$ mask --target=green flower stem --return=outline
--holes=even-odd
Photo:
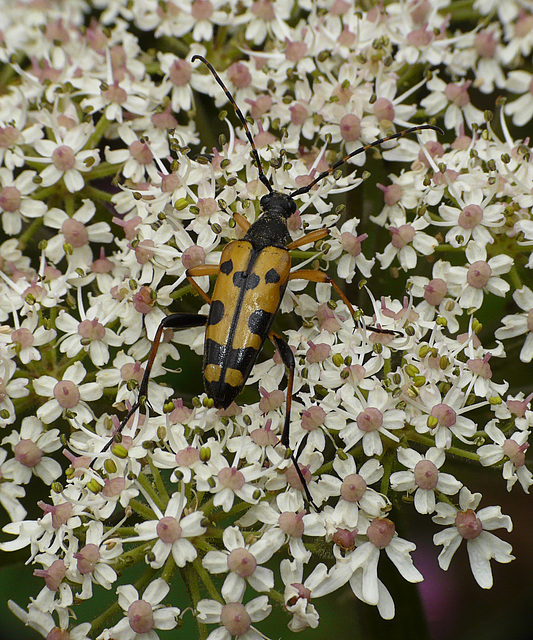
[[[464,246],[463,248],[459,247],[453,247],[449,245],[440,243],[442,244],[438,244],[435,248],[435,252],[446,253],[453,253],[457,254],[464,253]]]
[[[273,589],[269,591],[268,595],[269,599],[279,603],[279,604],[284,605],[285,603],[284,599],[284,595],[274,589]]]
[[[204,503],[202,503],[201,508],[202,512],[206,515],[210,514],[213,510],[214,509],[213,500],[213,496]]]
[[[122,538],[127,537],[132,537],[136,535],[135,527],[131,526],[129,527],[120,527],[113,529],[113,533],[114,533],[113,537],[118,537]],[[113,528],[109,526],[105,528],[106,532]]]
[[[90,182],[90,181],[102,178],[116,175],[121,169],[124,163],[112,164],[107,162],[103,162],[84,174],[85,179],[86,183]]]
[[[91,627],[91,637],[97,637],[105,627],[111,626],[108,622],[116,617],[120,609],[118,602],[115,602],[107,608],[106,608],[104,612],[93,621]]]
[[[179,56],[186,59],[190,55],[190,51],[189,47],[185,43],[185,41],[178,38],[166,36],[162,36],[158,39],[159,49],[162,51],[171,51],[175,53]]]
[[[90,150],[95,149],[98,145],[100,141],[107,131],[110,125],[110,122],[105,115],[102,115],[96,124],[93,132],[89,138],[85,146],[85,150]]]
[[[221,25],[217,30],[216,35],[216,40],[214,44],[214,53],[218,50],[224,50],[230,36],[228,33],[227,27]]]
[[[62,377],[67,368],[79,361],[82,361],[87,358],[87,354],[83,348],[80,352],[71,358],[64,360],[57,365],[55,373],[57,377]]]
[[[19,64],[24,58],[24,54],[21,52],[16,54],[12,53],[10,57],[10,64],[3,64],[0,71],[0,87],[6,88],[10,84],[12,79],[16,78],[18,74],[12,64]]]
[[[424,66],[421,64],[412,64],[408,65],[406,64],[400,69],[398,80],[398,86],[406,87],[410,87],[417,83],[422,78]],[[425,112],[420,110],[415,117],[422,118],[426,117]]]
[[[69,218],[72,218],[75,212],[75,201],[74,196],[70,193],[66,194],[65,194],[63,210],[68,214]]]
[[[151,508],[150,508],[136,499],[131,499],[129,505],[133,510],[137,514],[142,516],[146,520],[156,520],[156,515]],[[140,473],[139,478],[144,474]]]
[[[29,196],[33,199],[45,202],[46,201],[49,205],[51,199],[58,195],[58,184],[53,184],[47,187],[43,187],[38,189]]]
[[[165,510],[165,506],[164,502],[161,497],[154,489],[153,485],[149,479],[144,473],[140,473],[137,477],[138,482],[149,495],[154,502],[160,509],[163,513]],[[155,519],[158,517],[154,514],[151,519]]]
[[[38,218],[34,219],[24,232],[19,236],[18,243],[18,249],[22,251],[26,248],[28,241],[35,236],[38,231],[43,225],[43,216]]]
[[[224,604],[224,600],[216,587],[213,582],[209,573],[203,566],[200,560],[198,558],[193,561],[193,566],[197,574],[200,578],[205,587],[212,599]]]
[[[445,450],[447,453],[454,456],[479,463],[479,458],[478,454],[453,446]],[[433,438],[422,435],[413,430],[406,434],[407,439],[410,441],[419,443],[429,448],[436,446]]]
[[[156,488],[159,493],[159,497],[164,505],[163,513],[165,511],[167,506],[170,499],[159,470],[153,463],[152,457],[148,456],[149,465],[153,476]]]
[[[380,491],[383,495],[388,496],[390,478],[391,472],[392,474],[393,465],[396,459],[396,448],[389,447],[385,452],[381,460],[384,468],[384,472],[381,481],[380,487]]]
[[[451,498],[447,495],[439,491],[435,491],[435,493],[436,497],[439,502],[443,502],[449,505],[454,506],[455,506],[454,503]]]
[[[519,274],[517,268],[516,270],[516,266],[512,266],[509,272],[508,271],[508,276],[511,281],[512,287],[515,289],[521,289],[523,285]]]
[[[233,506],[231,510],[227,513],[222,512],[218,512],[212,516],[212,521],[217,522],[223,519],[229,518],[233,519],[237,518],[240,513],[249,509],[250,505],[246,502],[239,502]]]
[[[181,287],[175,291],[170,294],[170,297],[174,300],[180,299],[186,295],[190,293],[199,297],[197,293],[190,284],[188,284]],[[213,279],[216,276],[212,276]]]
[[[172,553],[170,553],[163,567],[161,576],[165,581],[166,583],[170,585],[176,568],[176,564],[174,559]]]
[[[97,202],[99,201],[108,202],[112,202],[113,197],[113,193],[108,191],[104,191],[95,187],[90,184],[86,184],[83,189],[83,194],[88,197],[92,200]]]
[[[194,546],[199,550],[205,553],[218,550],[218,547],[210,543],[207,539],[208,538],[210,539],[215,537],[213,534],[214,529],[208,528],[205,534],[194,539]]]
[[[154,544],[155,540],[150,540],[141,543],[137,546],[120,555],[115,562],[115,568],[119,571],[123,571],[132,566],[142,561],[146,553]]]
[[[197,564],[201,565],[198,559],[193,562],[193,566],[188,563],[182,568],[179,569],[184,583],[187,589],[192,606],[196,613],[198,603],[201,598],[198,581],[198,574],[195,570]],[[199,635],[199,640],[206,640],[208,634],[206,625],[203,623],[196,617]]]
[[[449,6],[448,11],[454,21],[466,21],[472,24],[477,24],[479,20],[480,16],[478,12],[474,11],[472,0],[454,0]]]
[[[386,359],[385,358],[383,365],[384,377],[385,379],[387,375],[392,372],[392,363],[390,358]]]

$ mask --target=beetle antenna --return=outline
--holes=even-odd
[[[411,127],[400,132],[377,140],[369,144],[362,146],[339,160],[327,170],[318,175],[311,183],[292,192],[289,196],[292,198],[309,192],[311,188],[323,179],[328,176],[354,156],[364,152],[373,147],[378,146],[385,142],[392,140],[401,138],[412,133],[428,129],[433,130],[444,136],[444,132],[438,126],[427,124],[426,124]]]
[[[259,173],[259,179],[267,188],[269,192],[273,192],[273,187],[264,172],[256,146],[245,118],[243,114],[232,95],[213,66],[201,55],[195,54],[191,59],[192,62],[199,60],[206,65],[218,83],[225,93],[229,101],[232,105],[238,118],[242,124],[244,128],[246,136],[250,143],[252,148],[252,154]]]

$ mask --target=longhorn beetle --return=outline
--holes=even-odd
[[[313,186],[331,174],[352,157],[384,142],[400,138],[408,134],[426,129],[443,133],[438,127],[427,124],[413,127],[363,146],[342,158],[308,184],[287,194],[275,191],[264,171],[254,141],[242,112],[212,65],[201,55],[193,55],[192,62],[198,60],[207,66],[231,103],[250,143],[253,157],[261,181],[269,192],[260,199],[261,215],[252,225],[239,212],[233,215],[237,224],[246,232],[243,239],[230,242],[223,249],[219,265],[200,265],[187,270],[186,275],[192,286],[210,306],[209,315],[182,313],[170,314],[162,320],[156,332],[140,387],[138,399],[129,411],[116,432],[121,431],[134,413],[147,402],[147,393],[150,374],[164,330],[206,326],[203,362],[204,387],[216,408],[225,409],[235,400],[245,384],[267,337],[272,341],[288,371],[286,397],[286,408],[281,444],[288,448],[290,418],[295,362],[293,353],[285,340],[270,329],[280,305],[289,280],[298,279],[330,284],[347,306],[356,323],[357,319],[355,310],[340,287],[324,272],[313,269],[302,269],[291,272],[291,250],[317,241],[329,235],[329,228],[314,230],[293,242],[288,231],[286,220],[297,211],[295,198],[310,191]],[[203,291],[194,278],[203,276],[217,276],[211,298]],[[290,454],[309,502],[314,504],[295,456]],[[111,446],[111,440],[103,450]]]

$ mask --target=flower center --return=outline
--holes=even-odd
[[[374,407],[368,407],[367,409],[359,414],[356,419],[359,429],[365,432],[370,432],[378,429],[382,426],[383,422],[383,415],[380,410]]]
[[[251,576],[255,571],[257,566],[257,562],[254,556],[245,548],[239,548],[231,551],[227,561],[229,570],[244,578]]]
[[[366,481],[358,474],[349,474],[344,480],[341,486],[340,494],[342,498],[348,502],[353,503],[357,502],[361,499],[365,492],[367,487]]]
[[[168,544],[172,544],[181,538],[182,532],[182,528],[176,518],[169,516],[165,516],[159,520],[156,529],[157,534],[161,541]]]
[[[153,609],[150,603],[144,600],[137,600],[130,605],[128,609],[128,618],[131,629],[138,634],[142,634],[147,633],[153,629],[154,625]]]

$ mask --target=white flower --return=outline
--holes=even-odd
[[[28,416],[22,420],[20,431],[14,431],[2,440],[2,444],[10,443],[13,448],[14,458],[5,463],[2,468],[2,472],[5,477],[15,480],[21,484],[28,484],[33,474],[39,477],[48,486],[61,475],[62,471],[61,465],[51,457],[42,456],[46,453],[51,453],[62,447],[58,429],[52,429],[45,431],[41,422],[37,417]]]
[[[284,534],[289,546],[289,551],[293,559],[306,563],[311,559],[311,552],[307,549],[303,540],[303,535],[315,537],[323,536],[326,532],[321,513],[308,513],[304,510],[300,510],[301,504],[301,498],[290,491],[277,495],[275,505],[263,501],[251,507],[237,522],[239,526],[247,527],[258,521],[269,525],[269,530],[279,528]]]
[[[392,237],[391,241],[382,253],[376,253],[377,257],[381,264],[382,269],[387,268],[397,256],[401,266],[405,271],[409,271],[415,268],[417,263],[418,254],[431,256],[439,242],[433,237],[421,231],[430,225],[424,218],[420,217],[411,222],[407,222],[402,216],[398,216],[389,227]]]
[[[7,513],[12,522],[24,520],[27,512],[19,500],[25,496],[25,489],[14,482],[7,481],[0,483],[0,503]],[[7,455],[7,451],[0,448],[0,475],[4,475],[3,465]]]
[[[12,171],[4,166],[0,170],[0,210],[4,232],[9,235],[21,234],[22,223],[30,219],[41,217],[47,209],[45,202],[29,197],[38,187],[37,183],[32,179],[37,175],[34,171],[27,170],[23,171],[15,178]]]
[[[180,493],[175,493],[169,501],[164,514],[159,519],[147,521],[134,525],[138,536],[127,540],[131,541],[156,539],[151,551],[155,558],[148,563],[154,568],[161,568],[171,553],[177,566],[184,567],[188,562],[192,562],[197,556],[196,547],[187,539],[202,535],[207,530],[201,524],[204,515],[202,511],[194,511],[181,518],[184,509],[187,505],[187,499]]]
[[[93,591],[92,587],[93,583],[99,585],[109,590],[117,578],[117,574],[111,565],[115,559],[121,555],[123,551],[121,539],[110,539],[110,532],[104,533],[103,523],[99,521],[91,521],[87,528],[84,547],[79,548],[72,558],[76,560],[76,570],[72,573],[72,565],[68,574],[71,579],[82,584],[82,590],[75,595],[82,599],[88,599],[92,597]]]
[[[6,551],[11,551],[21,549],[29,545],[32,559],[37,553],[53,554],[65,544],[65,540],[69,540],[73,537],[73,533],[76,528],[81,526],[81,519],[79,514],[83,512],[83,507],[78,504],[74,505],[60,495],[52,493],[58,500],[57,504],[47,504],[42,501],[37,502],[39,507],[45,513],[39,520],[24,520],[10,523],[2,529],[7,533],[18,536],[15,539],[2,543],[0,549]]]
[[[513,265],[513,257],[503,254],[499,254],[487,260],[486,248],[473,241],[469,241],[465,252],[467,260],[470,264],[466,267],[451,267],[448,272],[449,281],[453,284],[461,287],[461,293],[459,297],[459,304],[465,309],[478,308],[482,305],[484,291],[502,297],[509,291],[510,285],[499,276],[509,271]]]
[[[482,246],[493,243],[496,231],[504,222],[503,212],[504,208],[504,203],[487,204],[492,200],[493,194],[489,193],[486,198],[482,199],[483,193],[480,189],[465,196],[464,202],[460,203],[460,208],[444,204],[439,207],[439,212],[443,220],[442,223],[432,220],[432,224],[451,227],[447,233],[445,239],[453,247],[459,247],[467,244],[471,239]]]
[[[415,492],[414,499],[415,509],[422,514],[432,513],[435,509],[435,491],[450,495],[456,494],[462,485],[453,475],[437,471],[445,461],[445,453],[443,449],[429,448],[423,456],[412,448],[398,448],[397,453],[399,462],[411,471],[400,471],[391,474],[390,479],[391,488],[397,491]]]
[[[41,173],[42,186],[49,186],[56,183],[62,178],[69,192],[74,193],[81,190],[85,184],[85,180],[82,174],[88,172],[99,163],[99,151],[94,149],[83,150],[93,130],[93,126],[88,123],[81,123],[64,132],[62,137],[57,130],[55,134],[55,141],[43,139],[34,142],[34,148],[42,156],[38,158],[31,158],[36,162],[49,164]]]
[[[65,334],[61,337],[60,351],[71,358],[77,355],[80,351],[85,350],[89,355],[90,359],[96,367],[101,367],[109,361],[109,346],[115,347],[123,345],[122,339],[112,330],[104,325],[106,318],[102,319],[97,306],[91,306],[85,315],[83,308],[79,308],[80,320],[63,310],[60,311],[56,322],[57,329]]]
[[[323,474],[319,482],[321,487],[325,487],[329,494],[339,498],[334,508],[333,518],[338,525],[352,530],[358,526],[359,509],[373,518],[383,514],[388,503],[386,498],[373,489],[369,485],[377,483],[383,475],[383,468],[377,459],[372,458],[366,461],[357,472],[356,460],[351,455],[347,454],[347,458],[336,456],[333,462],[333,467],[338,477]]]
[[[513,124],[517,126],[522,126],[528,123],[533,117],[533,97],[531,93],[531,87],[533,83],[533,75],[527,71],[521,70],[514,70],[509,72],[507,80],[507,89],[515,93],[520,94],[516,100],[507,103],[505,107],[505,113],[512,116]]]
[[[496,330],[495,337],[503,340],[524,334],[526,335],[520,354],[520,361],[527,363],[533,361],[533,292],[528,286],[523,286],[513,292],[513,298],[518,306],[525,312],[506,316],[501,320],[504,326]]]
[[[23,610],[12,600],[8,600],[8,606],[11,612],[21,620],[27,626],[34,629],[45,638],[55,635],[61,637],[61,633],[68,634],[69,640],[90,640],[89,634],[91,630],[91,624],[87,622],[71,628],[71,614],[70,607],[56,608],[54,612],[60,620],[55,620],[51,613],[44,611],[41,600],[38,595],[28,606],[28,611]]]
[[[199,490],[214,493],[213,504],[222,507],[225,512],[230,511],[236,496],[247,503],[254,504],[259,500],[262,492],[254,482],[263,474],[261,467],[257,462],[239,469],[235,467],[229,466],[225,458],[220,456],[197,470],[197,481]],[[216,479],[214,488],[210,484],[210,478]]]
[[[338,277],[349,283],[352,282],[353,278],[358,272],[366,277],[370,277],[372,268],[375,262],[375,258],[367,259],[363,253],[361,244],[369,235],[365,234],[356,235],[356,228],[360,221],[355,218],[344,223],[339,231],[333,229],[331,235],[341,243],[342,247],[345,252],[338,261],[337,269]]]
[[[470,127],[474,124],[483,124],[483,112],[478,109],[471,104],[468,90],[471,84],[470,79],[461,84],[451,83],[446,83],[435,74],[427,83],[427,88],[433,92],[421,101],[421,105],[426,109],[428,115],[434,115],[444,110],[444,125],[446,129],[453,129],[458,134],[465,120]]]
[[[378,577],[377,582],[377,601],[375,604],[382,618],[386,620],[391,620],[395,614],[395,607],[394,602],[390,593],[382,581]],[[365,597],[363,593],[363,587],[366,585],[364,568],[360,568],[356,569],[349,581],[350,586],[355,596],[365,602]]]
[[[28,379],[24,377],[16,377],[17,366],[15,361],[4,358],[0,358],[0,426],[5,426],[13,423],[16,419],[15,407],[12,398],[22,398],[28,395],[29,391],[27,387]]]
[[[452,525],[434,536],[433,540],[435,545],[443,545],[443,549],[438,558],[439,565],[443,570],[447,570],[454,554],[463,539],[467,540],[467,549],[472,572],[477,583],[483,588],[487,589],[491,588],[493,583],[490,560],[494,558],[497,562],[506,563],[515,558],[511,555],[512,547],[506,542],[502,541],[489,531],[503,527],[508,531],[512,531],[512,523],[510,517],[502,515],[500,506],[487,507],[475,513],[481,499],[481,493],[473,494],[464,486],[459,495],[460,510],[450,504],[438,503],[436,507],[436,513],[433,517],[434,522],[441,525]]]
[[[410,554],[417,547],[412,543],[399,537],[395,530],[395,524],[387,518],[375,518],[369,525],[366,531],[368,542],[364,542],[342,560],[340,566],[348,565],[352,573],[362,571],[362,582],[361,597],[363,601],[376,606],[380,599],[380,590],[377,569],[381,550],[385,550],[386,554],[405,580],[415,583],[423,580],[423,576],[414,566]]]
[[[16,352],[19,360],[25,365],[32,361],[37,361],[41,360],[41,351],[39,347],[52,341],[56,335],[56,331],[52,329],[47,329],[41,324],[41,320],[38,313],[29,311],[26,317],[20,323],[17,313],[13,311],[14,329],[9,335],[0,334],[0,341],[11,345],[11,351]]]
[[[251,624],[260,621],[270,616],[272,607],[268,602],[268,596],[260,596],[250,601],[245,606],[230,593],[222,589],[222,595],[227,604],[224,605],[218,601],[205,599],[199,601],[197,605],[197,619],[204,624],[216,624],[221,625],[209,634],[206,640],[230,640],[236,636],[241,640],[260,640],[264,638]]]
[[[339,572],[336,567],[328,571],[327,567],[322,563],[318,564],[307,577],[303,579],[304,563],[294,560],[283,559],[280,565],[280,574],[285,587],[284,597],[285,607],[293,616],[288,626],[291,631],[298,632],[308,627],[317,628],[319,621],[319,616],[315,606],[311,603],[311,599],[321,597],[338,589],[346,582],[347,577]]]
[[[457,333],[459,326],[458,318],[463,312],[460,306],[452,297],[459,293],[459,287],[454,288],[448,280],[447,274],[451,265],[447,262],[438,259],[433,266],[432,273],[432,279],[420,276],[411,276],[409,282],[412,286],[410,291],[415,298],[420,297],[425,298],[415,306],[416,310],[420,315],[422,320],[433,321],[436,315],[445,320],[447,329],[453,334]]]
[[[396,442],[397,436],[390,431],[403,428],[405,423],[405,412],[395,408],[397,402],[380,384],[370,390],[366,399],[356,389],[356,395],[350,394],[350,390],[346,386],[341,390],[346,410],[351,414],[352,420],[345,428],[340,431],[340,437],[344,440],[346,449],[350,449],[361,440],[365,456],[381,455],[383,450],[382,435]]]
[[[177,623],[177,618],[180,612],[179,608],[161,604],[163,599],[167,596],[170,587],[163,579],[157,578],[147,586],[140,598],[136,589],[130,584],[117,587],[118,602],[126,614],[115,626],[110,629],[111,636],[117,640],[157,640],[158,636],[154,629],[168,630],[174,628]],[[109,636],[102,634],[98,638],[104,638]]]
[[[223,535],[223,541],[227,551],[209,551],[202,560],[203,566],[209,571],[214,574],[229,572],[224,584],[227,590],[240,600],[244,593],[247,581],[254,590],[261,592],[270,591],[274,586],[274,576],[273,571],[259,565],[269,560],[280,548],[284,540],[284,533],[279,529],[271,529],[266,531],[257,542],[247,545],[241,532],[238,527],[225,527]]]
[[[152,132],[150,140],[141,140],[132,127],[125,123],[118,126],[118,134],[127,147],[116,149],[105,148],[105,160],[112,164],[123,164],[121,171],[125,177],[131,179],[134,183],[139,182],[145,178],[145,174],[155,182],[159,181],[159,177],[155,158],[165,158],[169,153],[167,137],[161,132],[156,130]]]
[[[96,210],[95,204],[86,198],[80,207],[70,216],[64,211],[58,208],[49,209],[44,216],[44,224],[53,229],[60,231],[46,243],[45,255],[53,262],[58,263],[65,254],[65,242],[72,247],[72,252],[67,255],[73,269],[79,267],[86,271],[94,259],[91,244],[98,243],[109,243],[114,239],[107,222],[97,222],[93,224],[88,224],[95,214]]]
[[[418,409],[411,421],[418,432],[423,433],[429,431],[434,438],[436,447],[440,449],[448,449],[451,445],[453,436],[457,437],[460,441],[470,444],[469,438],[473,437],[476,431],[476,425],[474,421],[463,415],[473,408],[466,404],[467,397],[460,385],[451,387],[443,398],[437,384],[426,384],[420,391],[419,399],[408,401]]]
[[[507,458],[503,466],[503,476],[507,481],[507,490],[510,491],[518,479],[525,493],[529,493],[529,488],[533,482],[533,474],[525,464],[525,453],[529,447],[528,439],[531,431],[522,430],[514,433],[508,438],[496,425],[498,421],[492,420],[485,427],[485,431],[495,444],[486,444],[478,448],[477,452],[480,457],[480,463],[484,466],[498,464],[502,459]]]
[[[76,362],[65,370],[61,380],[46,375],[34,380],[34,390],[39,395],[51,398],[37,409],[37,416],[46,424],[50,424],[68,411],[74,413],[80,423],[93,421],[93,413],[86,402],[93,401],[101,397],[104,388],[99,383],[80,383],[85,379],[86,371],[81,362]]]

